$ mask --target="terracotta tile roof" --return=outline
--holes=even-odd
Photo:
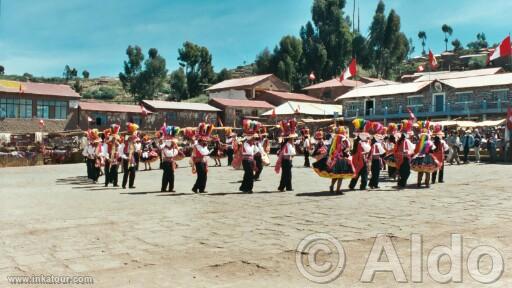
[[[303,88],[303,90],[320,89],[324,88],[339,87],[345,86],[348,87],[352,87],[361,86],[365,84],[365,83],[348,79],[342,81],[344,82],[340,82],[339,79],[332,79]]]
[[[264,92],[266,93],[277,97],[283,99],[290,101],[296,101],[315,102],[323,102],[321,99],[315,98],[304,94],[287,92],[265,90]]]
[[[143,100],[143,103],[149,106],[154,109],[169,110],[182,110],[201,111],[205,111],[216,112],[220,111],[220,110],[207,104],[201,103],[178,102],[169,101],[153,100]]]
[[[206,91],[221,90],[222,90],[247,86],[251,86],[256,84],[272,76],[272,74],[267,74],[263,75],[260,75],[242,78],[225,80],[210,87],[206,89]]]
[[[97,102],[85,102],[81,101],[79,105],[81,110],[88,111],[114,112],[123,113],[142,113],[142,109],[140,106],[136,105],[117,104],[113,103]]]
[[[269,103],[265,101],[253,100],[228,99],[222,98],[214,98],[209,101],[213,104],[211,105],[217,104],[223,107],[236,107],[257,108],[272,109],[275,107]]]
[[[38,95],[52,96],[65,97],[76,98],[80,98],[80,95],[73,90],[69,85],[57,84],[38,83],[30,82],[22,82],[6,80],[0,80],[0,92],[15,93],[21,93],[20,90],[25,94]]]

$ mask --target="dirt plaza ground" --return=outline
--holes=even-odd
[[[445,184],[435,184],[429,189],[415,189],[415,172],[411,176],[408,189],[397,191],[392,182],[381,182],[381,190],[351,191],[342,196],[328,193],[329,180],[317,177],[310,169],[300,167],[303,161],[300,156],[294,159],[293,179],[294,192],[277,192],[278,176],[268,167],[263,171],[262,181],[256,182],[253,195],[238,193],[242,172],[226,167],[211,167],[208,176],[207,194],[193,194],[190,190],[195,178],[184,160],[176,173],[176,193],[160,193],[161,170],[138,172],[136,180],[136,189],[126,190],[91,183],[85,180],[85,164],[25,167],[0,169],[0,287],[11,287],[6,277],[16,275],[86,275],[94,277],[94,287],[382,287],[410,286],[479,287],[483,285],[471,278],[466,263],[462,268],[462,283],[441,285],[433,280],[424,267],[420,283],[413,283],[411,277],[411,234],[420,234],[423,240],[423,264],[432,248],[439,245],[450,246],[451,234],[462,234],[464,264],[472,249],[480,245],[492,246],[502,254],[505,267],[500,279],[487,287],[511,287],[512,240],[512,208],[509,165],[472,164],[446,167]],[[346,254],[346,262],[342,275],[326,285],[311,282],[297,269],[296,252],[299,242],[311,233],[328,233],[341,243]],[[361,283],[361,276],[378,233],[385,233],[392,241],[408,281],[399,285],[390,273],[377,273],[372,283]],[[445,272],[450,262],[443,259],[441,265]],[[325,254],[318,256],[327,262],[330,256]]]

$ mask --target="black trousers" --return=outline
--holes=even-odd
[[[89,179],[93,179],[93,173],[95,162],[93,159],[86,158],[87,175],[87,176]]]
[[[174,172],[172,162],[168,161],[163,161],[162,164],[163,173],[161,191],[166,191],[168,186],[169,188],[169,192],[174,190]]]
[[[226,165],[231,166],[233,159],[234,152],[233,148],[229,147],[230,148],[227,148],[226,153],[228,160],[228,164]]]
[[[259,180],[260,176],[262,172],[263,168],[262,156],[259,154],[258,154],[254,156],[254,160],[257,168],[258,169],[254,175],[254,180]]]
[[[124,170],[123,178],[122,187],[125,188],[128,181],[129,178],[129,187],[133,187],[135,178],[136,168],[135,166],[129,167],[129,162],[127,159],[123,159],[123,172]]]
[[[365,163],[363,167],[356,176],[356,177],[351,179],[349,186],[350,189],[354,189],[359,179],[360,178],[361,178],[360,189],[362,190],[366,189],[367,184],[368,180],[368,169],[366,164]]]
[[[287,159],[283,159],[282,161],[281,170],[282,168],[280,183],[278,190],[282,190],[287,189],[285,190],[290,191],[293,189],[292,186],[292,160]]]
[[[400,178],[398,181],[398,186],[403,188],[404,187],[406,186],[408,178],[409,178],[411,172],[410,169],[410,164],[408,159],[406,158],[405,158],[402,164],[399,168],[398,170],[400,177]]]
[[[207,169],[206,165],[208,165],[204,162],[196,162],[195,165],[197,176],[196,182],[195,183],[192,189],[195,193],[197,191],[201,192],[204,192],[205,190],[206,185],[207,181]]]
[[[249,192],[253,190],[255,176],[254,175],[253,166],[254,164],[253,160],[244,159],[242,162],[242,166],[244,170],[244,174],[242,183],[239,189],[241,191],[245,192]]]
[[[444,176],[444,162],[439,170],[440,171],[436,171],[432,173],[432,183],[435,183],[436,181],[437,176],[439,175],[439,179],[438,180],[439,182],[443,182]]]
[[[94,159],[90,159],[91,163],[90,165],[91,165],[92,172],[91,179],[96,182],[97,182],[100,175],[101,169],[101,167],[96,167],[96,160]]]
[[[469,149],[469,146],[464,146],[463,155],[464,153],[464,162],[468,162]]]
[[[105,159],[104,170],[105,182],[105,186],[108,186],[109,183],[111,183],[110,176],[110,170],[111,168],[110,161]]]
[[[372,159],[371,172],[371,178],[369,182],[369,186],[372,187],[378,187],[379,183],[379,179],[380,175],[381,167],[380,168],[381,163],[380,159]]]
[[[310,167],[310,162],[309,158],[310,154],[308,150],[306,149],[305,148],[304,155],[304,166],[306,167]]]

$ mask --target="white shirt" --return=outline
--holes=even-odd
[[[286,156],[295,156],[296,154],[295,146],[290,143],[286,143],[286,148],[283,152],[283,155]]]
[[[309,149],[310,145],[310,141],[308,137],[306,140],[305,138],[303,145],[304,145],[303,147],[307,149]]]
[[[162,153],[162,157],[165,158],[172,158],[177,156],[179,152],[179,150],[175,148],[171,148],[166,146],[166,147],[163,148]]]
[[[124,153],[125,143],[121,143],[118,147],[119,156],[124,159],[126,159],[129,157]]]
[[[246,141],[243,146],[243,148],[242,152],[243,156],[248,156],[253,157],[256,152],[258,148],[256,148],[256,145],[251,144],[247,141]]]
[[[87,148],[87,157],[91,159],[94,159],[96,155],[96,147],[92,146],[93,145],[88,145]]]
[[[233,144],[233,137],[230,137],[226,139],[226,143],[229,148],[232,148],[233,147],[232,142]]]
[[[385,153],[385,151],[381,143],[379,142],[377,142],[373,144],[372,149],[372,155],[380,155]]]
[[[102,154],[101,152],[102,155],[100,156],[106,157],[104,158],[109,159],[110,157],[109,153],[108,152],[108,143],[107,145],[106,143],[102,145],[102,152],[101,150]]]
[[[264,154],[265,152],[263,146],[262,141],[256,141],[254,147],[255,145],[255,154],[259,153],[260,154]]]
[[[141,151],[142,145],[139,141],[138,143],[135,143],[134,146],[135,151],[137,152]]]
[[[204,147],[199,144],[196,144],[195,147],[198,152],[203,156],[207,156],[211,153],[206,146]]]

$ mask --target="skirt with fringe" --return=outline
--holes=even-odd
[[[350,159],[346,158],[337,159],[335,164],[330,167],[329,168],[327,156],[313,163],[313,168],[316,174],[321,177],[325,178],[336,179],[350,179],[354,177],[354,168],[352,164]]]
[[[441,167],[440,163],[435,157],[430,154],[425,154],[427,155],[421,155],[414,157],[411,161],[411,170],[417,172],[432,173],[436,171]]]

